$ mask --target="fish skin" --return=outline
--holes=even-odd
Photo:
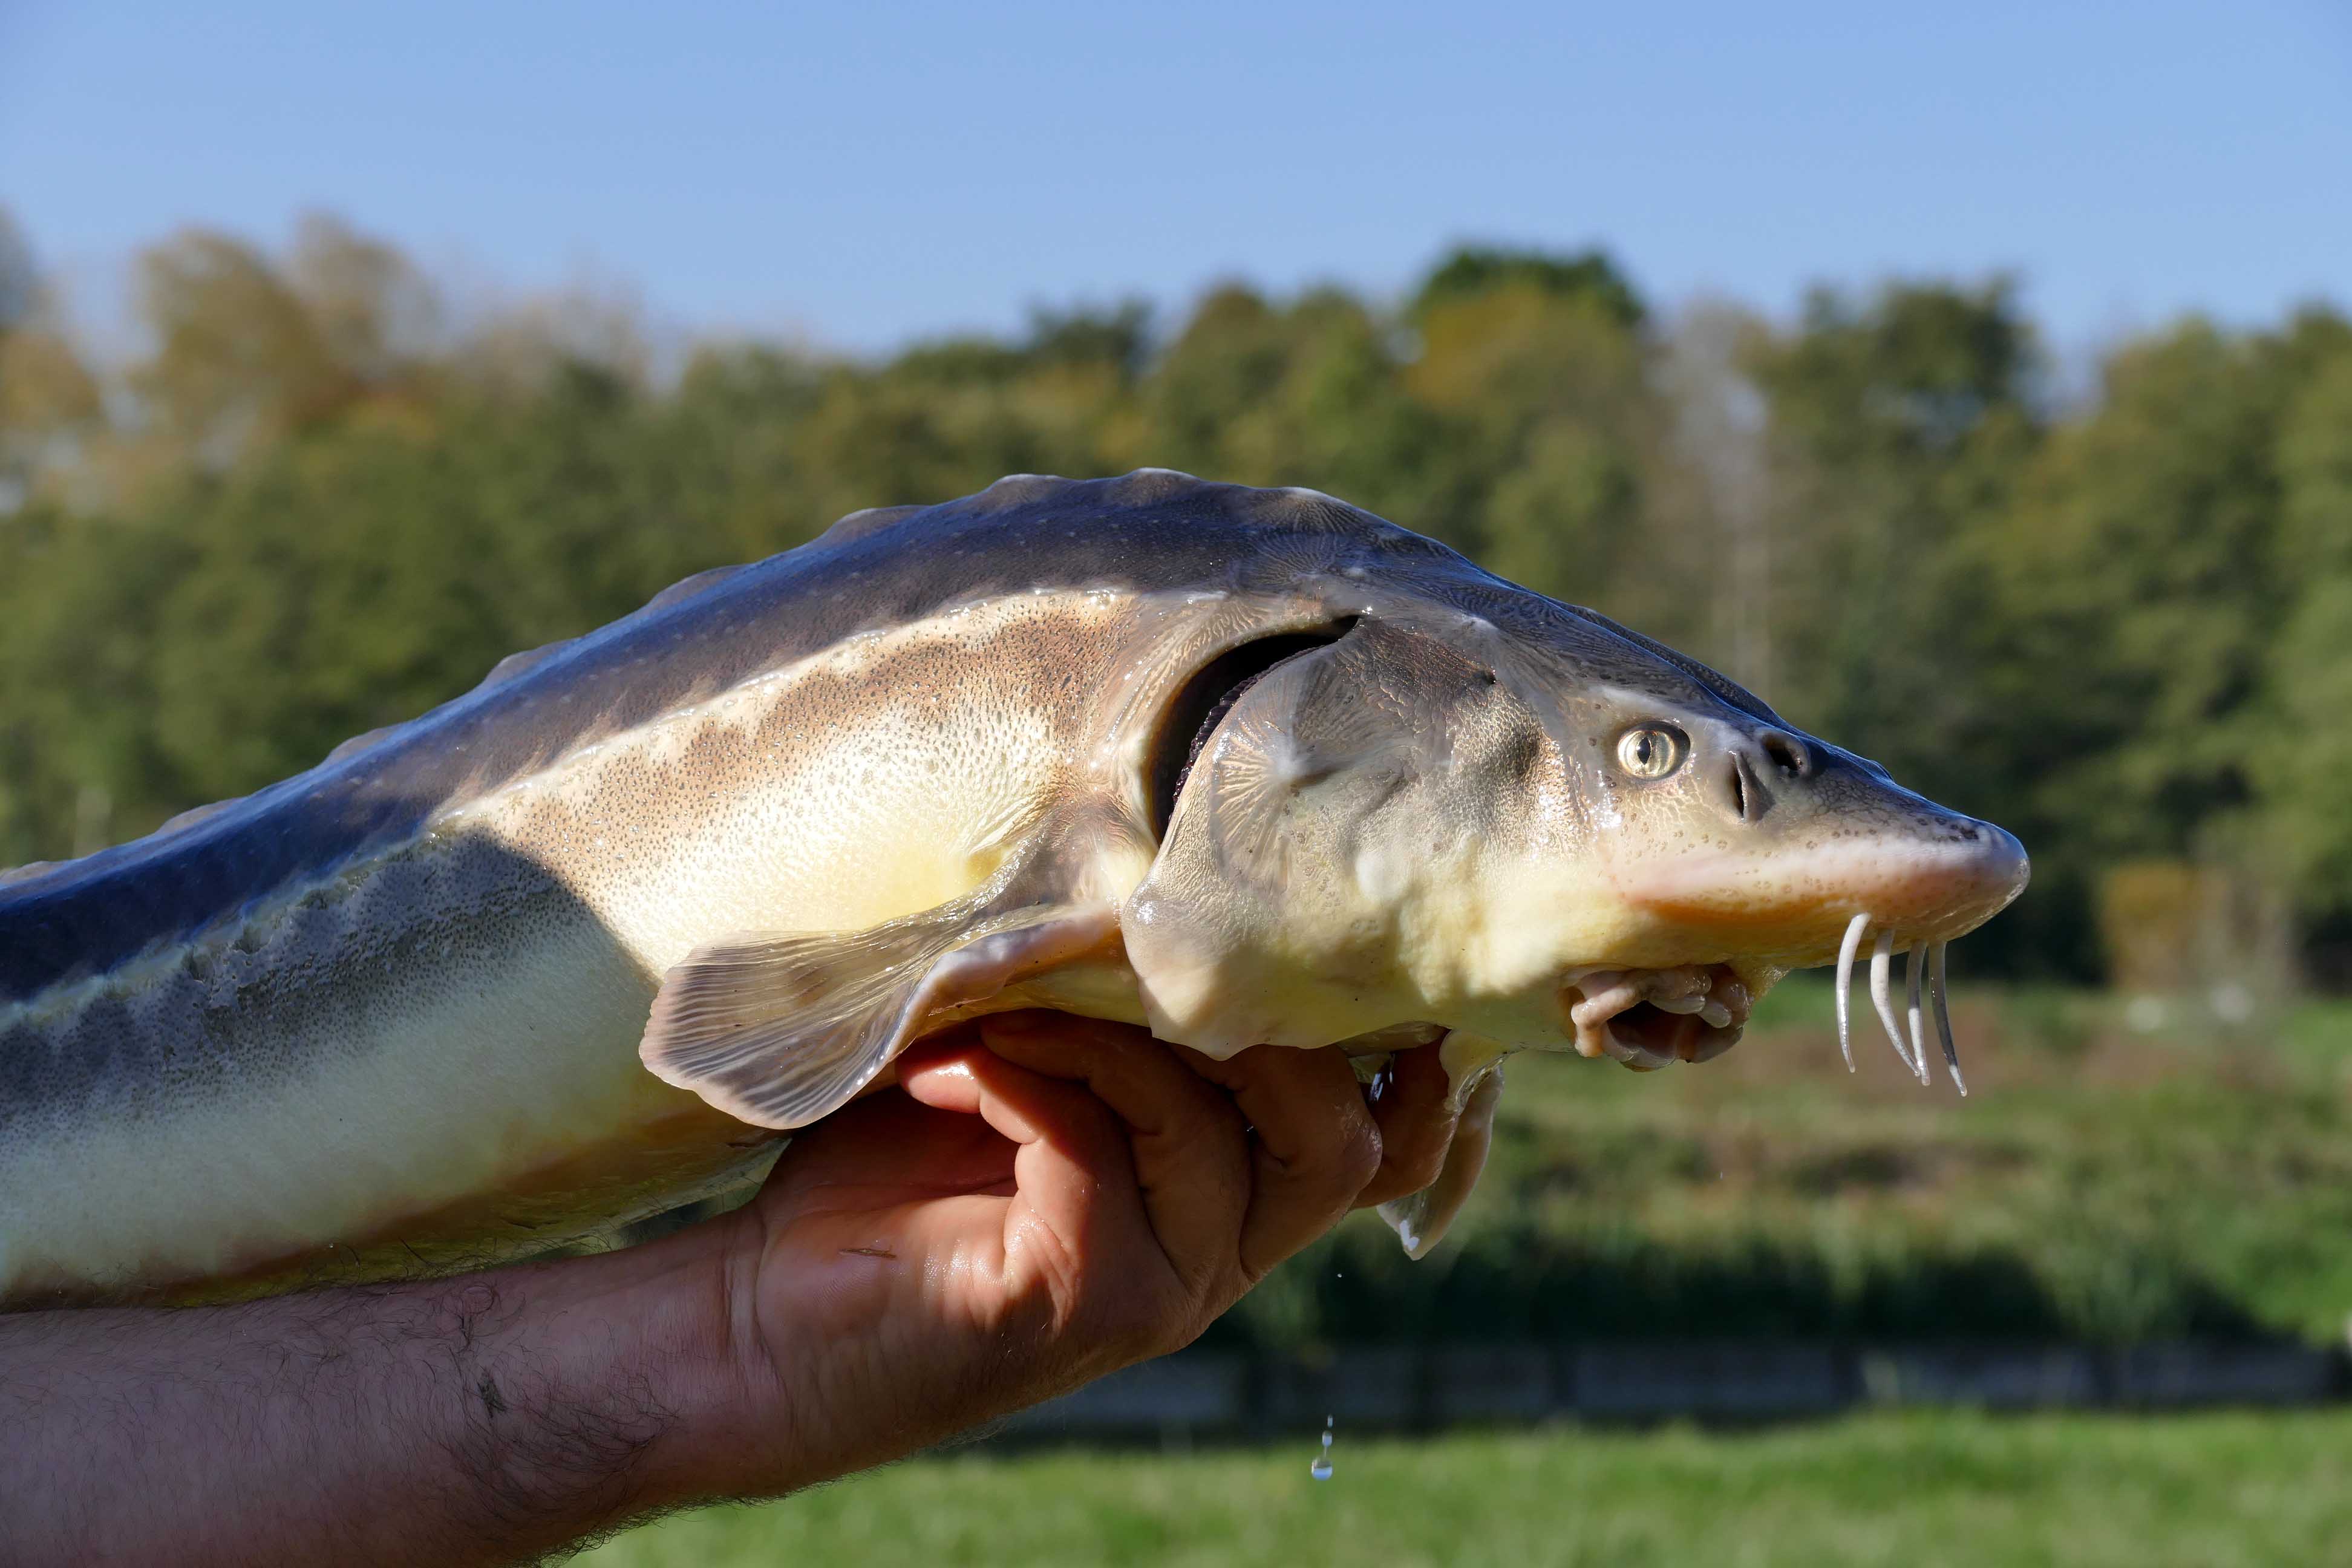
[[[1009,900],[1087,896],[1120,905],[1129,958],[1046,976],[1001,999],[1150,1022],[1166,1037],[1235,1050],[1234,995],[1292,995],[1291,1044],[1328,1044],[1362,1021],[1312,986],[1265,986],[1264,971],[1330,959],[1298,948],[1276,897],[1221,910],[1199,854],[1235,790],[1232,745],[1288,689],[1404,649],[1340,702],[1294,706],[1298,734],[1337,735],[1391,698],[1425,702],[1495,670],[1516,707],[1490,730],[1580,778],[1570,721],[1541,711],[1548,680],[1741,734],[1780,728],[1768,707],[1717,675],[1606,620],[1504,584],[1444,547],[1315,492],[1254,490],[1149,469],[1114,480],[1014,478],[949,504],[855,514],[802,550],[691,579],[603,630],[510,660],[473,693],[339,752],[316,769],[128,846],[0,882],[0,1302],[140,1299],[210,1283],[232,1289],[472,1267],[543,1250],[752,1179],[777,1144],[645,1070],[635,1047],[662,976],[700,945],[741,931],[856,931],[1002,885]],[[1395,947],[1382,1006],[1462,1005],[1449,1026],[1537,1044],[1554,1012],[1429,956],[1485,921],[1397,858],[1351,867],[1344,898],[1414,901],[1424,929]],[[1159,844],[1149,783],[1159,717],[1190,676],[1229,647],[1361,620],[1338,645],[1284,665],[1242,697]],[[1612,911],[1602,942],[1621,963],[1689,947],[1679,919],[1646,915],[1639,855],[1577,885]],[[1813,742],[1844,825],[1904,816],[1952,834],[1969,820],[1899,799],[1860,761]],[[1809,929],[1769,952],[1717,942],[1767,984],[1820,946]],[[1723,904],[1724,874],[1691,873],[1649,900]],[[1417,731],[1407,750],[1426,778],[1448,764]],[[1293,799],[1278,831],[1336,829]],[[1490,816],[1520,843],[1532,818],[1517,806]]]

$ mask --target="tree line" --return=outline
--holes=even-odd
[[[336,742],[462,692],[505,654],[601,625],[688,572],[792,548],[858,507],[947,500],[1014,471],[1110,474],[1144,465],[1327,490],[1449,542],[1534,589],[1602,610],[1748,683],[1796,724],[1880,760],[1914,788],[2017,830],[2037,861],[2028,899],[1968,947],[1971,966],[2087,980],[2116,960],[2116,918],[2276,927],[2306,972],[2341,982],[2352,942],[2352,322],[2321,304],[2252,329],[2189,318],[2114,346],[2088,392],[2067,395],[2011,282],[1916,279],[1813,291],[1792,321],[1717,301],[1661,312],[1607,256],[1461,248],[1396,300],[1326,287],[1279,298],[1236,281],[1172,312],[1138,302],[1035,312],[1022,333],[941,338],[875,359],[766,341],[715,341],[668,353],[629,309],[589,297],[468,309],[392,247],[321,216],[282,251],[195,229],[147,248],[135,266],[138,352],[104,360],[80,336],[22,237],[0,218],[0,864],[79,853],[313,764]]]

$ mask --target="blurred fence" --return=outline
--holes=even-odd
[[[1270,1436],[1319,1429],[1327,1418],[1353,1430],[1429,1431],[1454,1426],[1528,1424],[1569,1419],[1602,1423],[1687,1419],[1731,1422],[1820,1417],[1866,1405],[1960,1405],[1996,1410],[2307,1405],[2352,1395],[2352,1366],[2342,1351],[2295,1344],[2230,1345],[2177,1342],[2110,1348],[2075,1345],[1880,1346],[1721,1344],[1448,1346],[1339,1350],[1314,1361],[1195,1350],[1137,1365],[1009,1419],[992,1436],[1022,1441],[1064,1438],[1181,1440],[1193,1436]]]

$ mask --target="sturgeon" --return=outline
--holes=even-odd
[[[198,1297],[463,1269],[541,1252],[758,1181],[785,1137],[887,1079],[893,1057],[927,1030],[992,1008],[1039,1006],[1129,1022],[1218,1057],[1262,1043],[1379,1053],[1437,1043],[1464,1115],[1437,1186],[1387,1211],[1416,1256],[1434,1242],[1476,1177],[1507,1051],[1569,1049],[1643,1069],[1710,1058],[1736,1042],[1753,1001],[1789,971],[1872,952],[1874,1008],[1906,1066],[1927,1076],[1921,974],[1941,1016],[1942,948],[2017,896],[2028,868],[2013,837],[1897,787],[1877,765],[1797,731],[1727,679],[1600,616],[1511,585],[1436,542],[1313,491],[1243,489],[1150,468],[1108,481],[1014,477],[946,505],[856,512],[803,548],[688,579],[610,626],[505,660],[477,689],[413,721],[351,741],[310,772],[75,862],[12,872],[0,888],[0,1300],[13,1305]],[[1910,955],[1907,1030],[1888,981],[1895,953]]]

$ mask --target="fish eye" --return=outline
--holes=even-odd
[[[1638,779],[1654,780],[1670,775],[1680,764],[1687,752],[1685,738],[1676,730],[1663,726],[1638,726],[1622,733],[1617,744],[1617,760],[1627,773]]]

